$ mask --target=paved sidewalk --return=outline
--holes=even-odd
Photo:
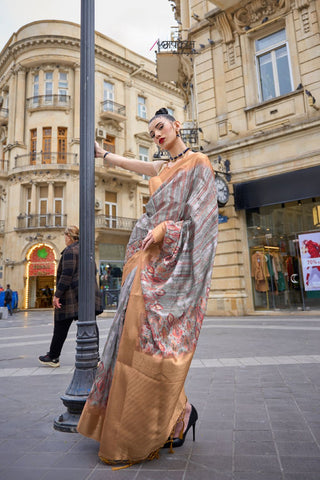
[[[60,359],[61,367],[54,369],[38,365],[37,357],[47,351],[52,331],[52,311],[18,312],[8,319],[0,321],[0,480],[106,480],[114,478],[128,480],[320,480],[320,316],[210,318],[205,319],[198,346],[186,383],[186,390],[190,400],[197,408],[200,417],[196,427],[196,442],[192,442],[192,433],[189,434],[183,447],[176,449],[174,455],[162,450],[159,460],[138,465],[124,470],[114,471],[98,459],[98,443],[77,434],[59,433],[53,429],[53,419],[65,410],[60,398],[71,381],[74,362],[76,324],[73,325]],[[98,319],[102,346],[112,318]]]

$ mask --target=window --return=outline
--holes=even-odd
[[[45,103],[50,104],[54,103],[53,102],[53,72],[45,72],[44,80],[45,102]]]
[[[67,128],[62,127],[58,127],[58,139],[57,137],[58,144],[58,148],[57,163],[64,164],[66,163],[67,159]]]
[[[39,191],[39,213],[40,211],[39,219],[39,226],[43,227],[48,225],[47,212],[48,214],[48,186],[40,186]]]
[[[113,192],[105,191],[105,217],[106,226],[109,228],[116,228],[117,224],[117,193]]]
[[[104,81],[103,90],[103,100],[104,98],[103,109],[105,111],[111,111],[111,113],[114,109],[114,86],[111,82]]]
[[[173,117],[174,117],[174,112],[172,108],[167,107],[168,113],[170,115]]]
[[[149,161],[149,149],[145,147],[141,146],[139,146],[139,160],[147,162]],[[143,175],[143,178],[147,180],[148,180],[149,177],[147,175]]]
[[[39,104],[39,74],[35,74],[33,77],[33,105],[36,106]]]
[[[285,28],[268,36],[255,40],[256,62],[258,74],[259,86],[260,100],[265,101],[278,96],[283,95],[292,91],[292,83],[286,35]]]
[[[26,191],[26,227],[31,227],[31,221],[32,223],[31,216],[31,198],[32,190],[31,188],[27,188]]]
[[[67,102],[68,88],[68,74],[64,72],[59,72],[58,92],[59,98],[59,103],[65,103]]]
[[[146,211],[146,206],[149,201],[149,196],[143,196],[142,199],[142,208],[144,214]]]
[[[54,186],[54,226],[63,226],[63,186]]]
[[[115,153],[115,137],[108,135],[107,134],[105,139],[103,139],[103,149],[113,153]],[[107,162],[107,158],[103,160],[105,160],[105,165]]]
[[[52,136],[50,127],[45,127],[43,128],[42,149],[42,163],[47,164],[47,163],[51,163],[51,138]]]
[[[138,116],[145,119],[147,118],[146,105],[146,100],[144,97],[140,96],[138,96]]]
[[[37,141],[37,129],[34,129],[30,130],[30,164],[32,165],[36,164],[36,159]]]

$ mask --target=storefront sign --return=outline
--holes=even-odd
[[[303,274],[305,291],[315,291],[320,290],[320,232],[314,232],[316,233],[302,234],[298,236],[300,249]]]
[[[55,274],[55,261],[54,254],[53,250],[49,247],[44,245],[41,245],[34,248],[30,256],[29,276],[49,276]]]

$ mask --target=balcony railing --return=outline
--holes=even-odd
[[[5,226],[5,222],[4,220],[0,220],[0,234],[4,234]]]
[[[199,137],[198,133],[199,129],[197,128],[185,128],[180,130],[180,134],[183,141],[186,145],[191,147],[196,146],[198,145]]]
[[[101,117],[106,118],[112,118],[119,121],[124,120],[126,116],[126,107],[115,102],[110,100],[106,100],[100,103],[100,113]]]
[[[48,213],[46,214],[34,214],[30,215],[26,214],[19,215],[17,218],[17,225],[16,230],[40,228],[46,229],[47,228],[63,228],[67,226],[67,214],[52,214]]]
[[[137,221],[136,219],[121,217],[116,216],[116,217],[101,215],[97,215],[95,218],[95,224],[96,228],[106,228],[115,230],[121,230],[132,231]]]
[[[42,108],[44,109],[49,107],[52,108],[64,108],[66,109],[71,107],[71,98],[69,95],[59,94],[56,95],[51,94],[47,95],[41,95],[31,97],[26,100],[26,105],[28,110],[32,110]]]
[[[20,168],[31,165],[45,165],[50,164],[54,165],[61,164],[75,165],[79,165],[78,155],[74,153],[56,152],[39,152],[41,153],[32,152],[32,153],[21,155],[16,155],[15,160],[14,168]]]

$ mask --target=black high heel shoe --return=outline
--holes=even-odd
[[[195,441],[195,425],[198,419],[198,415],[197,411],[193,405],[191,405],[191,411],[187,427],[181,439],[178,437],[170,439],[166,442],[162,448],[175,448],[179,447],[183,445],[187,434],[190,428],[192,427],[193,429],[193,441]]]

